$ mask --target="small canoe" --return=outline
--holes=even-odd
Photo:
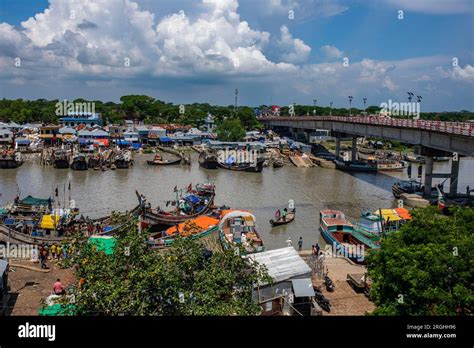
[[[273,226],[285,225],[291,222],[295,219],[295,212],[294,210],[290,212],[289,211],[284,221],[282,217],[281,217],[277,220],[276,221],[272,219],[270,220],[270,224]]]
[[[180,164],[181,160],[182,159],[178,159],[174,160],[147,160],[147,164],[150,165],[171,165]]]

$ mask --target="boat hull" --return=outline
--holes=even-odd
[[[261,173],[263,169],[263,164],[264,160],[258,160],[256,165],[254,166],[250,164],[226,165],[228,164],[219,163],[218,161],[218,166],[221,168],[229,170],[238,171],[248,172],[257,173]]]
[[[14,159],[0,159],[0,169],[14,169],[19,167],[24,163],[21,161],[17,161]]]
[[[79,171],[83,171],[88,169],[88,165],[86,161],[84,160],[78,160],[72,162],[70,168],[73,170]]]
[[[181,159],[179,159],[175,160],[166,162],[156,162],[152,160],[147,160],[147,164],[150,165],[177,165],[181,163]]]
[[[59,159],[54,161],[54,168],[59,169],[65,169],[69,168],[69,161],[66,159]]]

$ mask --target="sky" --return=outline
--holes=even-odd
[[[161,100],[177,103],[207,102],[222,105],[234,104],[234,89],[239,89],[239,105],[287,105],[291,103],[326,105],[333,101],[335,107],[349,107],[348,95],[354,97],[352,105],[361,108],[366,97],[370,106],[391,102],[407,102],[407,91],[422,96],[421,111],[474,111],[474,0],[126,0],[0,0],[0,98],[47,99],[69,99],[82,98],[107,101],[118,101],[121,95],[145,94]]]

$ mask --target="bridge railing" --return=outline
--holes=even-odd
[[[474,137],[474,122],[451,122],[437,121],[421,120],[401,119],[397,119],[385,117],[369,116],[357,116],[353,117],[335,116],[321,116],[317,117],[313,116],[297,116],[293,117],[265,117],[260,119],[263,120],[301,121],[326,121],[363,124],[387,126],[427,130],[435,132],[444,133],[455,134]]]

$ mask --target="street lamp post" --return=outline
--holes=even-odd
[[[316,107],[317,99],[313,99],[313,103],[314,107],[313,111],[313,115],[316,115]]]
[[[365,97],[363,98],[364,108],[365,113],[366,112],[366,108],[367,98]]]
[[[330,105],[330,116],[332,116],[332,109],[333,103],[331,100]]]
[[[351,103],[352,105],[353,96],[348,96],[349,101],[350,105],[350,112],[349,116],[352,116]]]

